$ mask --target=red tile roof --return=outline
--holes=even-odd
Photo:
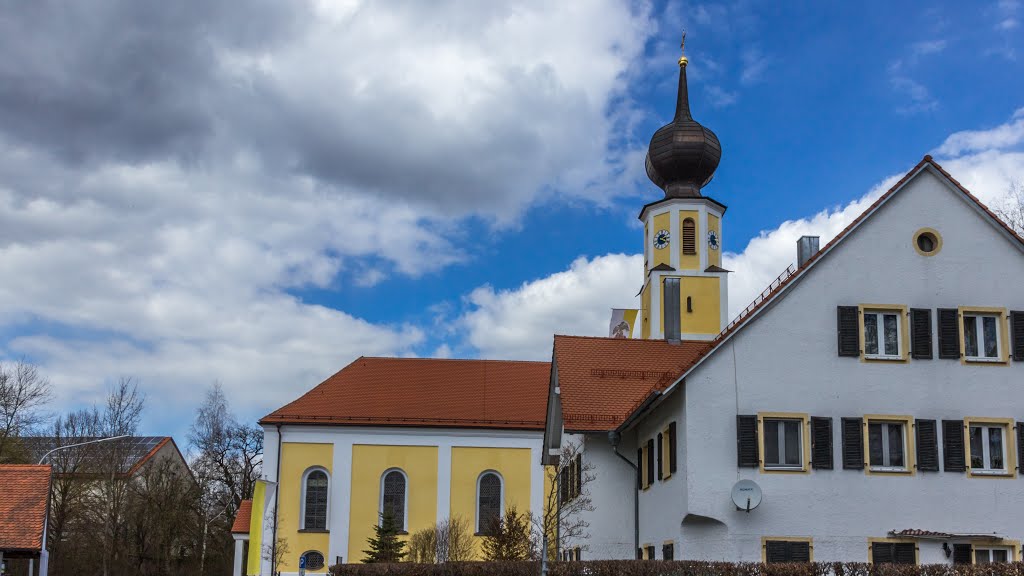
[[[621,339],[555,335],[554,343],[554,360],[557,367],[564,426],[567,431],[604,431],[616,428],[637,404],[651,393],[672,383],[674,376],[700,356],[711,344],[703,341],[684,341],[678,344],[671,344],[663,340]]]
[[[233,522],[231,529],[231,533],[236,534],[248,534],[250,531],[251,511],[252,507],[252,500],[243,500],[240,505]]]
[[[734,320],[705,348],[692,358],[690,362],[679,369],[671,381],[676,381],[683,377],[705,357],[711,354],[729,337],[744,327],[755,315],[762,308],[772,301],[792,284],[801,279],[806,271],[829,253],[832,248],[848,236],[857,227],[925,167],[931,166],[952,184],[981,211],[989,217],[1012,238],[1024,246],[1024,238],[993,212],[944,169],[929,155],[925,155],[920,162],[909,171],[895,184],[852,221],[830,241],[799,268],[790,273],[788,269],[751,305]],[[659,390],[662,386],[656,386],[635,401],[627,416],[633,416],[649,393]]]
[[[299,398],[263,418],[261,424],[306,424],[453,427],[543,430],[551,364],[546,362],[361,357]]]
[[[0,486],[4,486],[0,493],[0,551],[37,551],[43,549],[43,529],[48,510],[51,470],[50,465],[0,465]]]

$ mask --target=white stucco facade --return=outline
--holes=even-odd
[[[891,531],[915,529],[961,535],[955,538],[916,539],[920,563],[951,563],[942,546],[958,543],[1012,547],[1017,556],[1024,531],[1020,518],[1024,481],[1014,468],[1007,477],[977,477],[968,472],[943,471],[942,421],[979,417],[1024,421],[1024,362],[976,364],[938,357],[936,309],[974,306],[1024,311],[1024,248],[929,162],[925,161],[906,182],[747,321],[742,328],[716,343],[716,348],[623,428],[623,444],[640,445],[675,421],[678,432],[678,470],[670,477],[640,491],[639,544],[654,547],[660,559],[663,543],[673,542],[675,560],[762,561],[762,538],[809,537],[814,561],[869,561],[869,539],[887,537]],[[805,473],[781,473],[737,466],[737,416],[771,412],[832,418],[833,470],[808,469]],[[841,418],[894,415],[938,421],[940,471],[911,470],[904,475],[843,468]],[[933,359],[875,362],[837,354],[837,307],[882,304],[932,310]],[[632,524],[617,506],[595,512],[591,557],[633,558],[634,550],[609,547],[603,543],[632,541]],[[601,501],[616,499],[629,504],[632,471],[615,463],[600,475]],[[730,498],[731,487],[740,479],[754,480],[763,490],[763,503],[750,513],[736,509]],[[926,257],[913,248],[914,234],[923,227],[937,230],[942,242],[939,253]],[[1008,457],[1016,454],[1014,426],[1005,429]],[[600,461],[602,450],[587,443],[587,456]],[[978,539],[985,534],[1007,539],[999,542]],[[636,460],[636,448],[626,454]]]

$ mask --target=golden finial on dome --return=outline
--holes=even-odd
[[[680,47],[683,54],[679,59],[678,63],[680,67],[684,67],[688,65],[688,60],[685,54],[685,42],[686,34],[685,29],[682,33],[682,37]]]

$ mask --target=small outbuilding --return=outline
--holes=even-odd
[[[13,562],[27,562],[29,575],[46,576],[47,569],[46,537],[51,475],[51,467],[47,465],[21,465],[5,464],[0,466],[0,484],[4,489],[0,491],[0,574]]]

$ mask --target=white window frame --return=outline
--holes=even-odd
[[[867,448],[868,462],[871,471],[888,472],[905,472],[910,469],[908,465],[910,457],[908,453],[907,422],[896,420],[868,420]],[[903,460],[904,464],[901,466],[893,466],[884,464],[889,458],[890,447],[889,446],[889,436],[887,426],[898,425],[901,429]],[[882,426],[882,433],[881,438],[882,442],[883,464],[876,464],[871,461],[870,430],[870,426],[878,424]]]
[[[965,359],[974,362],[1001,362],[1003,359],[1002,324],[1002,315],[998,313],[990,313],[969,311],[963,313],[963,327],[964,355]],[[979,354],[983,354],[986,342],[984,338],[983,318],[994,318],[996,326],[996,356],[992,357],[982,355],[972,356],[968,355],[966,346],[968,325],[967,326],[967,317],[973,317],[977,319],[975,323],[976,334],[975,337],[977,344]]]
[[[901,310],[897,309],[869,309],[863,311],[862,325],[864,326],[864,333],[862,336],[864,340],[864,357],[868,359],[881,360],[904,360],[903,339],[903,314]],[[896,341],[897,347],[896,354],[885,354],[884,319],[885,315],[892,315],[896,317],[896,324],[897,328]],[[876,322],[876,335],[879,353],[869,354],[866,349],[867,347],[867,325],[866,318],[869,314],[877,317]]]
[[[977,468],[972,466],[971,470],[973,474],[986,475],[1005,475],[1009,473],[1008,462],[1008,435],[1009,433],[1006,425],[989,422],[970,422],[968,426],[968,443],[970,443],[972,428],[981,428],[982,432],[982,457],[983,467]],[[1002,438],[1002,459],[1004,467],[999,469],[988,467],[991,463],[990,442],[990,431],[993,427],[1001,430]],[[971,457],[975,456],[972,450]]]
[[[331,497],[331,475],[327,469],[321,466],[312,466],[303,472],[301,479],[300,502],[300,520],[299,524],[300,530],[305,530],[307,481],[309,476],[314,472],[323,472],[327,478],[327,504],[325,518],[325,530],[329,530],[331,507],[330,503]]]
[[[500,493],[499,520],[504,519],[505,487],[505,481],[503,477],[498,471],[489,469],[484,471],[479,474],[476,483],[476,494],[474,515],[475,517],[475,533],[480,535],[481,531],[479,510],[480,508],[480,484],[483,477],[488,474],[493,474],[497,476],[500,482]]]
[[[379,482],[378,521],[377,519],[378,526],[382,524],[383,515],[384,480],[391,472],[398,472],[405,478],[405,489],[403,497],[403,524],[399,529],[403,532],[408,532],[408,518],[410,483],[407,473],[401,468],[394,467],[386,470],[381,474]]]
[[[988,563],[997,563],[992,561],[992,551],[1004,551],[1007,555],[1006,563],[1013,563],[1015,560],[1014,548],[1010,546],[984,546],[982,547],[974,547],[974,564],[983,564],[977,560],[979,553],[985,553],[988,558]]]
[[[776,422],[780,423],[789,422],[793,422],[797,424],[798,436],[798,447],[799,463],[794,465],[790,464],[768,463],[766,458],[767,452],[767,446],[765,442],[765,455],[764,468],[767,470],[790,470],[799,471],[804,470],[806,464],[804,461],[804,442],[806,441],[804,431],[804,420],[797,418],[769,417],[764,417],[762,420],[762,430],[766,430],[768,422]],[[777,438],[780,460],[785,461],[785,426],[778,426]],[[767,432],[763,432],[765,433],[767,440]]]

